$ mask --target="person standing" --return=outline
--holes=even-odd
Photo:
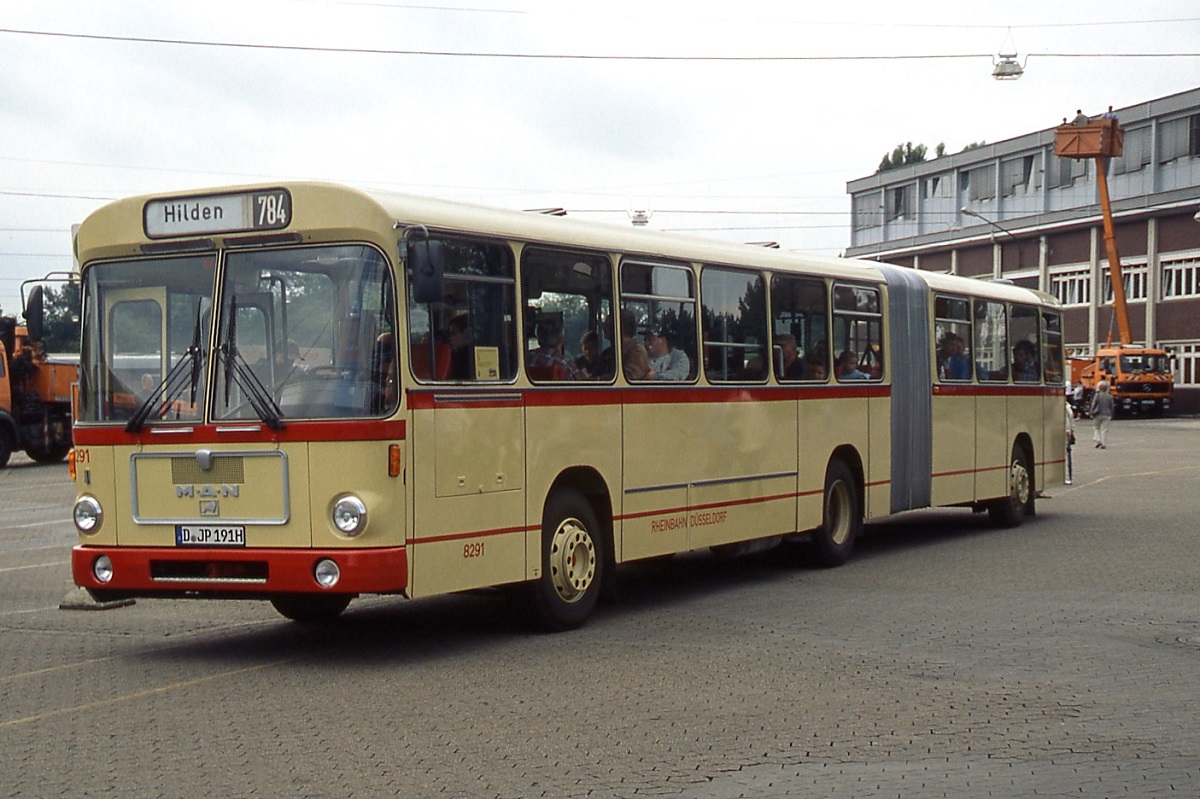
[[[1069,397],[1065,403],[1065,442],[1066,464],[1066,477],[1064,483],[1070,486],[1073,482],[1073,472],[1072,453],[1075,442],[1075,435],[1074,412]]]
[[[1109,382],[1101,380],[1097,385],[1096,392],[1092,401],[1091,409],[1094,425],[1094,440],[1096,448],[1106,449],[1106,434],[1113,415],[1114,407],[1114,402],[1109,390]]]

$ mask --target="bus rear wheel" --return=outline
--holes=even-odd
[[[288,619],[303,624],[317,625],[331,623],[343,612],[352,600],[352,596],[343,594],[314,595],[300,594],[284,594],[273,596],[270,601],[275,610]]]
[[[546,504],[542,526],[541,576],[531,584],[532,607],[535,620],[540,628],[550,632],[563,631],[580,627],[595,609],[601,590],[605,562],[599,525],[591,505],[582,494],[572,489],[554,491]]]
[[[1012,454],[1008,477],[1009,496],[995,500],[988,504],[988,514],[993,523],[1000,527],[1013,528],[1020,526],[1027,515],[1033,515],[1035,502],[1032,473],[1029,464],[1029,460],[1022,447],[1015,447]]]
[[[816,563],[823,567],[835,567],[844,564],[851,554],[862,527],[862,516],[858,485],[849,467],[842,460],[835,460],[829,464],[825,480],[822,525],[811,534],[811,546]]]

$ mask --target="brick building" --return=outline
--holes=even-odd
[[[1054,134],[1057,118],[1050,127],[1015,138],[851,181],[846,186],[852,200],[852,238],[847,256],[984,279],[1000,278],[1056,295],[1065,305],[1065,334],[1068,350],[1088,354],[1109,337],[1120,341],[1113,313],[1095,161],[1055,157]],[[1200,87],[1114,111],[1124,130],[1124,155],[1110,160],[1108,181],[1134,344],[1164,347],[1174,356],[1176,379],[1175,405],[1177,412],[1200,413]],[[1095,117],[1107,109],[1083,109]],[[1074,118],[1074,108],[1062,110]]]

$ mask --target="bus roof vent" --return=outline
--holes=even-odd
[[[551,216],[563,217],[567,215],[567,211],[560,207],[551,207],[553,208],[526,209],[527,212]]]
[[[756,241],[754,242],[746,242],[747,245],[775,249],[780,249],[780,244],[776,241]]]

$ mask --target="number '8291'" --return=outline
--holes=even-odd
[[[484,542],[472,542],[464,545],[463,552],[463,558],[473,558],[482,557],[484,554],[485,546]]]

